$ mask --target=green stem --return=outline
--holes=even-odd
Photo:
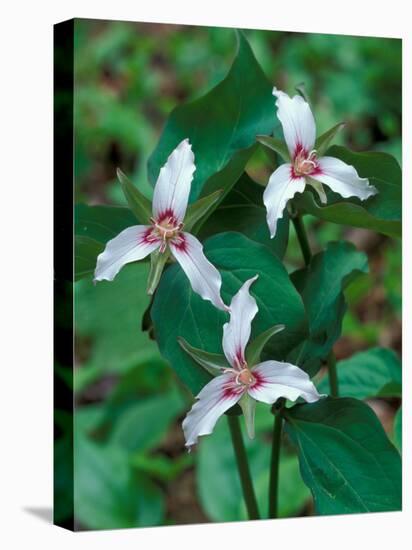
[[[306,267],[311,262],[312,255],[305,227],[301,216],[296,213],[292,218]],[[338,381],[336,369],[336,358],[332,350],[328,355],[327,362],[328,373],[331,395],[334,397],[338,397],[339,393],[338,388]]]
[[[243,494],[249,517],[249,519],[260,519],[256,498],[253,485],[246,452],[240,426],[239,417],[234,415],[227,415],[231,436],[236,458]]]
[[[335,355],[333,351],[331,351],[328,356],[327,360],[327,364],[329,377],[329,381],[331,396],[335,397],[339,397],[338,382],[336,367],[336,359]]]
[[[297,214],[291,218],[292,219],[297,236],[302,253],[305,263],[305,265],[309,265],[312,257],[310,246],[304,224],[301,215]]]
[[[270,473],[269,490],[269,518],[278,518],[278,494],[279,472],[279,465],[281,442],[282,427],[283,421],[281,409],[274,411],[274,421],[272,443]],[[282,405],[283,407],[284,399]]]

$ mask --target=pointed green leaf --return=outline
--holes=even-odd
[[[331,142],[334,138],[337,133],[345,126],[345,122],[340,122],[321,135],[316,139],[315,146],[318,156],[323,156],[325,152],[328,148]]]
[[[246,430],[249,437],[252,440],[255,436],[255,420],[256,402],[253,398],[249,396],[247,392],[239,399],[239,404],[242,410],[245,422]]]
[[[236,32],[238,46],[234,62],[226,77],[215,87],[202,97],[176,107],[169,116],[159,142],[148,163],[149,180],[154,184],[161,168],[171,152],[181,140],[188,138],[192,144],[195,157],[196,169],[192,183],[190,201],[220,189],[228,192],[243,172],[246,164],[256,148],[256,134],[271,134],[279,124],[275,116],[275,110],[271,92],[272,86],[259,65],[243,32]]]
[[[149,223],[152,213],[152,206],[150,200],[145,197],[132,183],[126,175],[118,168],[117,171],[117,175],[121,185],[124,194],[130,208],[141,224],[145,224]]]
[[[184,351],[195,361],[205,369],[209,373],[215,376],[219,374],[222,368],[226,368],[229,367],[226,359],[223,355],[214,353],[210,353],[198,348],[191,346],[183,337],[178,337],[178,342]]]
[[[371,408],[362,402],[351,398],[332,399],[328,398],[311,404],[297,405],[285,410],[286,430],[298,449],[301,473],[304,481],[311,491],[313,496],[317,513],[321,515],[401,510],[402,505],[402,473],[400,455],[389,440],[380,422]]]
[[[169,259],[170,253],[169,249],[162,253],[158,250],[151,253],[150,257],[150,261],[151,261],[147,284],[147,292],[149,295],[153,295],[158,285],[165,266],[168,259]]]
[[[261,354],[265,346],[270,339],[276,334],[280,332],[285,329],[285,325],[277,324],[262,333],[258,336],[247,346],[246,351],[246,359],[249,366],[251,367],[257,364],[260,360]]]
[[[185,231],[191,232],[196,223],[196,229],[192,232],[196,235],[205,218],[209,216],[217,206],[223,194],[223,190],[218,190],[188,206],[184,222]]]
[[[272,150],[279,154],[285,162],[290,162],[290,155],[285,142],[284,141],[274,137],[263,135],[258,135],[256,138],[259,143]]]

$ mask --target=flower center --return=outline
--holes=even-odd
[[[305,151],[301,150],[296,156],[293,165],[294,173],[298,176],[305,176],[309,175],[315,171],[317,167],[317,157],[316,150],[310,151],[308,155]]]
[[[248,367],[247,366],[239,372],[236,379],[237,383],[241,382],[240,383],[246,386],[249,386],[255,382],[255,379]]]
[[[153,225],[153,231],[157,238],[161,238],[162,242],[159,250],[163,253],[166,249],[168,241],[178,236],[183,227],[183,223],[179,222],[172,216],[168,216],[157,220],[151,217],[151,221]]]
[[[225,368],[223,372],[226,373],[232,373],[235,377],[235,383],[238,385],[242,385],[248,387],[253,384],[254,384],[256,380],[248,366],[244,360],[242,363],[236,362],[233,367]]]

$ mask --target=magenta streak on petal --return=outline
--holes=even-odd
[[[253,384],[251,384],[250,388],[252,389],[256,389],[260,388],[265,385],[266,381],[260,373],[256,371],[252,371],[252,373],[254,380]]]
[[[293,163],[296,159],[296,158],[299,154],[303,154],[303,156],[307,157],[309,152],[309,151],[306,150],[300,142],[298,142],[295,147],[295,149],[293,157]]]
[[[223,400],[231,398],[238,396],[242,394],[246,391],[246,386],[244,385],[240,385],[236,383],[236,378],[234,375],[232,383],[230,382],[226,383],[224,387],[222,388],[222,392],[221,399]]]
[[[153,232],[153,227],[148,227],[143,234],[139,238],[139,244],[143,243],[150,244],[159,241],[159,240],[158,236],[154,233]]]
[[[167,208],[167,209],[159,213],[156,218],[156,223],[160,224],[165,221],[167,221],[171,225],[175,225],[177,226],[179,222],[178,221],[175,214],[171,208]]]
[[[182,233],[173,238],[172,242],[174,246],[174,247],[183,252],[186,253],[188,252],[188,244],[187,240],[184,235]]]

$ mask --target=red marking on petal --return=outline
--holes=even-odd
[[[157,235],[155,234],[154,229],[153,227],[148,227],[143,234],[139,239],[139,244],[142,243],[151,244],[158,241],[159,239]]]
[[[187,253],[188,251],[188,242],[184,234],[180,234],[173,238],[171,242],[174,246],[174,247],[183,252]]]
[[[265,383],[266,382],[262,375],[257,371],[253,371],[252,369],[252,373],[254,380],[253,384],[251,384],[250,388],[257,389],[263,386]]]
[[[310,174],[310,176],[312,176],[319,175],[323,173],[319,165],[317,163],[313,170]]]
[[[229,399],[238,396],[246,391],[246,386],[234,385],[228,385],[223,388],[222,397],[222,399]]]
[[[300,155],[306,157],[308,156],[309,151],[306,150],[301,143],[298,142],[295,147],[295,149],[293,157],[293,161],[295,161],[297,156]]]
[[[292,164],[290,168],[290,175],[291,179],[299,179],[303,176],[298,175],[295,171],[294,165]]]
[[[156,216],[156,221],[158,224],[162,224],[162,222],[166,221],[171,225],[178,225],[178,222],[179,223],[175,214],[171,208],[167,208],[167,209],[159,213],[157,217]]]

